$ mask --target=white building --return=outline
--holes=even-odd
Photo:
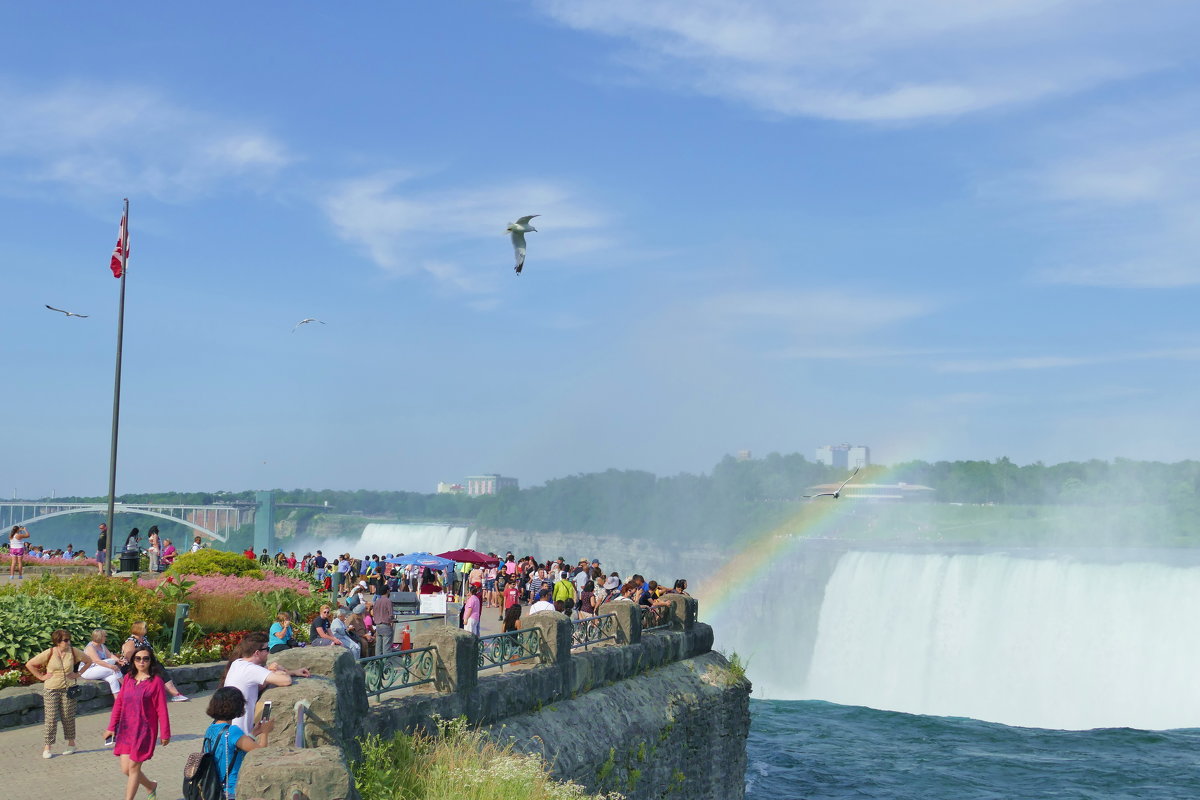
[[[843,469],[859,468],[870,466],[870,447],[861,445],[853,446],[847,443],[833,445],[825,445],[817,448],[815,456],[816,462]]]
[[[518,479],[501,476],[497,474],[486,474],[488,475],[470,476],[466,477],[466,495],[473,497],[487,495],[494,495],[506,489],[518,489]]]

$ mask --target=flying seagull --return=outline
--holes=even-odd
[[[294,327],[292,333],[294,333],[299,327],[307,324],[317,322],[315,323],[327,324],[318,319],[314,318],[305,318],[298,322]]]
[[[80,314],[57,308],[50,306],[46,303],[45,307],[50,310],[62,313],[68,317],[72,317],[87,318],[89,315]]]
[[[532,219],[540,215],[521,216],[516,222],[510,223],[505,230],[510,233],[515,255],[515,271],[517,275],[521,274],[525,260],[526,248],[525,232],[537,232],[537,229],[529,224]]]
[[[860,468],[856,468],[852,474],[840,485],[836,491],[819,493],[814,495],[805,495],[804,498],[812,498],[824,496],[830,496],[836,499],[840,498],[841,492],[850,481],[858,472]]]

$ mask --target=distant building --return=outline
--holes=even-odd
[[[902,482],[894,484],[855,483],[851,480],[840,493],[840,500],[854,499],[880,501],[931,500],[934,491],[932,487]],[[812,494],[833,492],[839,489],[840,483],[828,483],[809,487],[808,491]],[[824,501],[830,498],[819,498]]]
[[[736,461],[743,462],[748,461],[752,459],[752,452],[749,450],[739,450],[736,455]]]
[[[816,448],[816,462],[843,469],[858,468],[870,466],[870,448],[866,446],[852,446],[847,443],[835,445],[826,445]]]
[[[518,479],[501,476],[497,474],[487,474],[489,475],[470,476],[466,477],[466,492],[468,496],[474,497],[488,495],[494,495],[504,490],[511,489],[518,489]]]
[[[444,482],[439,482],[437,485],[437,494],[462,494],[465,490],[464,485],[457,483],[452,484]]]

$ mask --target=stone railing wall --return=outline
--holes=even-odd
[[[523,622],[540,630],[542,649],[537,666],[478,671],[478,638],[452,627],[430,632],[421,643],[437,649],[437,682],[373,705],[368,703],[363,670],[350,654],[339,648],[303,648],[279,653],[272,657],[289,669],[309,667],[314,677],[269,691],[276,721],[271,746],[248,753],[240,773],[238,795],[245,800],[291,800],[298,795],[309,800],[354,800],[356,796],[348,764],[360,755],[360,738],[368,734],[393,735],[399,732],[436,731],[435,719],[465,718],[521,751],[541,751],[557,777],[572,779],[595,791],[617,790],[632,798],[657,797],[670,790],[673,797],[742,797],[750,685],[713,648],[712,627],[697,621],[697,602],[691,597],[672,597],[669,629],[642,634],[640,608],[627,601],[614,601],[605,608],[618,616],[617,643],[571,651],[572,622],[562,614],[545,612],[528,616]],[[297,705],[307,704],[302,748],[295,748]],[[586,702],[582,717],[572,709]]]

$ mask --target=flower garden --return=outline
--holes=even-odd
[[[131,624],[138,620],[147,620],[149,637],[169,666],[222,660],[248,630],[267,630],[279,611],[288,611],[297,622],[296,633],[301,640],[307,635],[308,623],[323,601],[315,581],[297,570],[262,568],[239,553],[205,550],[180,555],[166,574],[128,579],[92,575],[58,576],[46,574],[0,588],[0,687],[35,682],[23,667],[25,661],[48,647],[50,631],[65,627],[80,650],[89,641],[92,629],[107,629],[109,647],[116,650],[129,634]],[[176,604],[188,603],[189,611],[183,646],[178,654],[168,655]]]

